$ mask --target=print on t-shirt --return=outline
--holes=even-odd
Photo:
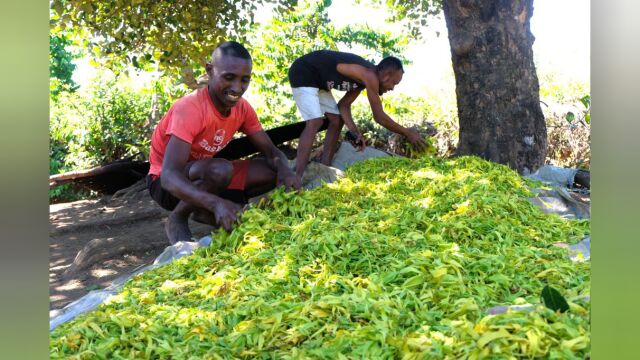
[[[333,81],[327,81],[327,88],[330,89],[335,88],[336,90],[343,91],[348,91],[353,90],[358,88],[358,87],[357,83],[352,83],[347,81],[343,81],[342,83],[335,85],[337,84]]]
[[[199,143],[200,146],[206,151],[212,154],[215,152],[216,147],[214,146],[209,145],[208,141],[206,139],[202,139]],[[211,154],[203,154],[204,157],[206,157],[210,155]],[[195,153],[193,150],[192,153]]]
[[[225,133],[225,129],[218,129],[215,134],[213,142],[215,146],[217,146],[221,145],[224,139]]]
[[[200,154],[192,151],[192,155],[196,158],[201,159],[207,157],[220,151],[226,144],[222,144],[225,138],[226,130],[224,129],[218,129],[215,133],[213,139],[213,143],[211,146],[206,139],[202,139],[198,144],[205,150],[211,154]]]

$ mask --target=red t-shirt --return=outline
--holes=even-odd
[[[160,176],[165,148],[172,134],[191,144],[191,150],[189,161],[197,160],[211,157],[224,148],[238,130],[249,136],[263,130],[255,111],[245,99],[241,98],[235,106],[231,108],[229,116],[225,117],[221,115],[214,105],[209,95],[207,87],[204,87],[179,99],[171,107],[155,128],[151,141],[150,164],[149,174]]]

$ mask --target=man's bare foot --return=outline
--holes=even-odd
[[[165,225],[165,231],[169,240],[172,245],[179,241],[191,241],[192,235],[191,231],[189,229],[187,220],[179,216],[172,212],[169,216]]]

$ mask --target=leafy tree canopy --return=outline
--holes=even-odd
[[[422,30],[427,24],[428,17],[439,14],[442,10],[442,0],[356,0],[360,4],[367,4],[375,6],[385,6],[389,13],[386,22],[401,22],[405,27],[409,35],[413,38],[420,38],[422,34]]]
[[[165,1],[143,0],[51,0],[51,27],[54,34],[67,29],[73,32],[76,38],[97,57],[104,58],[107,66],[115,70],[122,65],[132,65],[139,68],[145,68],[155,63],[162,69],[172,72],[182,71],[186,76],[190,75],[189,70],[198,65],[202,66],[208,58],[216,44],[230,37],[242,38],[251,26],[257,6],[266,3],[272,3],[276,11],[282,11],[295,4],[296,0],[181,0]]]
[[[52,96],[56,97],[60,92],[65,90],[70,91],[74,91],[79,87],[72,79],[72,74],[77,66],[71,62],[81,54],[69,50],[68,48],[72,43],[68,36],[61,33],[49,36],[49,41],[50,53],[49,57],[50,83],[50,89]]]
[[[393,55],[402,59],[402,53],[409,41],[408,37],[383,31],[377,31],[365,26],[350,26],[340,29],[335,28],[330,21],[327,11],[331,4],[331,0],[308,0],[289,10],[284,12],[273,18],[271,22],[250,32],[247,37],[247,44],[254,60],[253,77],[252,85],[262,99],[264,106],[256,107],[262,122],[266,125],[287,123],[298,120],[295,104],[291,99],[288,81],[288,68],[296,58],[314,50],[325,49],[337,50],[341,47],[353,48],[354,52],[373,62],[377,62],[386,56]]]

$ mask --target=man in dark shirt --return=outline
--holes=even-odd
[[[307,123],[300,137],[296,161],[296,175],[301,178],[308,162],[313,140],[325,117],[329,120],[329,124],[325,138],[321,162],[326,165],[330,165],[337,146],[338,139],[343,123],[356,137],[356,141],[361,151],[366,145],[365,140],[352,119],[351,106],[362,90],[366,89],[374,120],[391,131],[405,136],[411,144],[421,149],[426,146],[425,141],[417,131],[401,126],[385,113],[381,103],[380,96],[395,87],[401,80],[404,72],[401,61],[394,57],[386,57],[377,66],[354,54],[325,50],[320,50],[309,53],[295,60],[288,71],[294,99],[303,118]],[[347,92],[336,105],[336,103],[331,93],[331,88]]]

